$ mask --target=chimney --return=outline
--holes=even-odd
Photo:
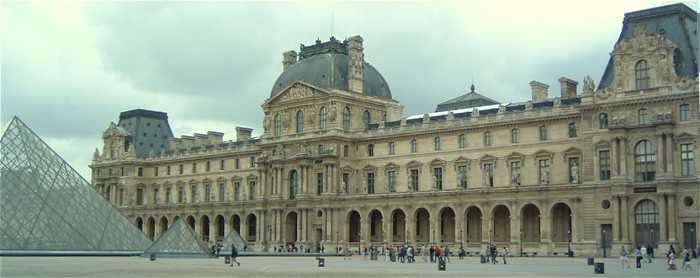
[[[287,70],[288,67],[296,63],[297,61],[297,55],[296,51],[292,50],[283,53],[283,70]]]
[[[223,142],[223,139],[224,133],[212,131],[208,131],[207,134],[209,143],[212,144],[219,144]]]
[[[355,92],[362,94],[363,92],[363,70],[364,62],[363,45],[363,40],[361,36],[357,35],[351,37],[346,40],[348,51],[349,60],[348,65],[348,80],[349,90]]]
[[[561,99],[574,98],[577,96],[577,86],[578,82],[571,79],[564,77],[562,77],[557,80],[560,82],[561,92]]]
[[[236,137],[236,141],[242,141],[250,139],[253,129],[251,128],[240,127],[236,127],[236,133],[237,133]]]
[[[534,80],[529,83],[531,87],[532,93],[532,100],[535,102],[544,100],[548,98],[548,91],[549,85],[536,81],[535,82]]]

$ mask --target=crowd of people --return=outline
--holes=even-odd
[[[641,247],[637,247],[633,250],[631,252],[627,250],[625,246],[622,246],[620,250],[620,259],[622,268],[631,268],[630,262],[630,256],[635,256],[635,268],[642,268],[643,263],[649,264],[652,263],[652,258],[654,258],[653,248],[642,245]],[[682,252],[677,255],[674,246],[670,245],[669,250],[665,253],[667,268],[667,270],[677,270],[676,260],[679,255],[683,263],[681,269],[684,271],[688,271],[692,270],[691,262],[691,257],[697,256],[700,252],[700,246],[695,250],[684,248]]]

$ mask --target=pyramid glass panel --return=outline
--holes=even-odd
[[[152,243],[134,226],[114,207],[97,193],[85,179],[81,176],[19,119],[15,117],[4,132],[0,141],[0,250],[64,251],[142,251]]]
[[[224,254],[230,254],[231,250],[231,245],[234,244],[239,251],[242,251],[246,249],[246,243],[245,241],[235,229],[232,229],[226,236],[222,242],[222,249],[221,253]]]
[[[174,224],[157,240],[143,253],[147,256],[154,254],[158,256],[173,257],[185,256],[186,257],[210,257],[209,251],[210,252],[205,243],[200,240],[192,229],[182,219],[178,218]]]

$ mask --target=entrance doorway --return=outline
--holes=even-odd
[[[612,245],[612,224],[601,224],[601,245],[603,257],[607,257],[607,254],[610,253]]]
[[[688,249],[693,251],[695,247],[696,249],[696,234],[697,232],[696,227],[696,223],[694,222],[687,222],[683,223],[683,246]]]
[[[314,239],[315,248],[316,252],[321,252],[321,243],[323,231],[322,228],[316,228],[314,231],[314,235],[313,239]]]
[[[635,245],[656,248],[659,240],[659,213],[656,204],[652,200],[646,199],[638,203],[635,209]]]

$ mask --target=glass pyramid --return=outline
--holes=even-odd
[[[19,118],[14,117],[0,139],[0,250],[63,251],[143,251],[151,242],[115,208],[95,191],[87,181],[81,176],[26,125]]]
[[[181,218],[178,218],[175,223],[146,250],[143,255],[148,256],[155,253],[157,256],[174,257],[182,256],[191,257],[210,257],[210,251],[206,244],[200,240],[190,226],[185,223]]]
[[[231,252],[231,244],[235,244],[235,245],[239,252],[244,251],[246,246],[246,242],[245,241],[239,234],[236,230],[232,230],[232,231],[228,233],[225,237],[222,242],[222,247],[221,254],[230,254]]]

